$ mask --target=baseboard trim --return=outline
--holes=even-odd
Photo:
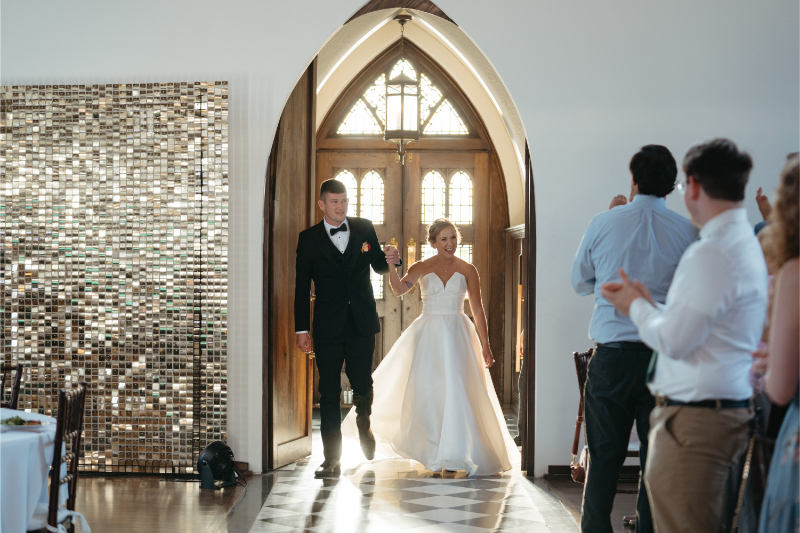
[[[569,465],[548,465],[548,472],[543,476],[545,480],[552,481],[571,481],[572,479]],[[627,465],[622,467],[620,472],[619,483],[638,483],[640,471],[640,467],[633,465]]]

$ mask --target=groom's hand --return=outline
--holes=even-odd
[[[311,350],[311,341],[308,333],[297,333],[296,336],[296,344],[298,348],[305,353],[309,353]]]

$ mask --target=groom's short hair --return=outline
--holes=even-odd
[[[344,184],[340,181],[334,178],[323,181],[320,187],[320,200],[325,201],[326,199],[326,194],[330,193],[335,194],[346,194],[347,190]]]

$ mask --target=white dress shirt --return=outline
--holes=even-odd
[[[614,308],[601,294],[601,283],[619,281],[618,269],[622,266],[632,279],[639,279],[651,292],[655,301],[663,303],[679,261],[686,249],[697,237],[697,228],[686,218],[668,209],[664,198],[638,193],[630,203],[602,212],[594,217],[587,228],[573,263],[570,277],[573,288],[578,295],[588,295],[594,293],[595,305],[589,329],[589,337],[597,343],[604,343],[624,341],[640,341],[636,326],[629,319]]]
[[[750,398],[754,392],[749,382],[749,373],[753,360],[751,354],[761,337],[767,310],[768,278],[764,256],[743,208],[727,210],[712,219],[700,230],[700,240],[689,247],[679,262],[664,305],[655,308],[642,298],[635,299],[630,308],[630,317],[638,329],[642,341],[659,353],[653,381],[648,385],[653,394],[684,402],[714,399],[743,400]]]
[[[348,245],[350,233],[350,228],[348,224],[346,231],[340,231],[333,235],[329,234],[331,229],[337,228],[342,225],[337,226],[333,226],[328,223],[326,219],[322,219],[325,227],[326,233],[333,243],[341,253],[344,253]],[[347,220],[341,223],[346,225]]]

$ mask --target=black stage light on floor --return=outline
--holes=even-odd
[[[229,486],[233,486],[237,485],[236,478],[241,475],[236,471],[234,463],[234,455],[230,447],[221,441],[216,441],[209,445],[200,455],[197,466],[201,481],[200,488],[216,490]],[[221,482],[219,485],[215,482]]]

